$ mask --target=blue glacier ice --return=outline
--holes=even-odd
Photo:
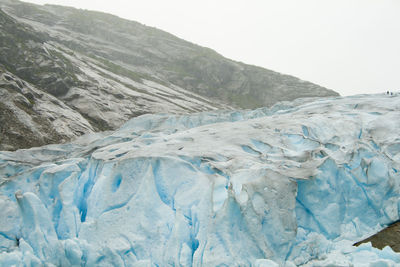
[[[387,247],[382,250],[371,247],[370,242],[354,248],[352,244],[399,220],[400,196],[400,96],[362,95],[353,97],[321,99],[302,99],[256,110],[207,112],[189,115],[175,115],[161,114],[140,116],[129,121],[117,131],[83,136],[72,143],[0,153],[0,266],[7,266],[295,266],[400,266],[400,255]]]

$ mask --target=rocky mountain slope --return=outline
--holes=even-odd
[[[31,139],[42,139],[44,143],[62,140],[66,137],[76,136],[83,132],[114,129],[130,118],[141,114],[162,112],[177,113],[184,113],[220,109],[228,109],[232,106],[244,108],[267,106],[281,100],[289,100],[301,97],[338,95],[335,92],[290,76],[226,59],[212,50],[189,43],[163,31],[107,14],[51,5],[40,6],[12,0],[0,0],[0,69],[3,74],[9,74],[46,95],[50,95],[61,101],[73,111],[81,115],[79,126],[69,130],[71,134],[53,135],[47,139],[38,135]],[[7,149],[27,147],[33,145],[26,140],[20,143],[2,143],[1,149]],[[11,120],[22,116],[12,116],[2,117],[2,120]],[[44,116],[40,121],[45,121],[48,115],[36,112],[36,116]],[[33,119],[29,111],[25,115],[27,120]],[[4,88],[0,88],[6,95],[11,93]],[[36,102],[36,95],[32,94],[34,98],[30,102]],[[24,138],[24,132],[17,133]],[[1,108],[5,111],[4,100]],[[2,83],[9,84],[3,78]]]
[[[77,111],[69,107],[55,97],[39,89],[7,72],[0,71],[0,140],[0,150],[11,150],[21,147],[28,147],[39,146],[50,143],[62,142],[83,134],[93,132],[94,130],[90,123]]]

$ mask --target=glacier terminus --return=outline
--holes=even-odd
[[[368,243],[356,247],[352,245],[399,220],[400,196],[400,96],[383,95],[300,99],[290,102],[281,102],[270,108],[239,111],[212,111],[186,115],[171,115],[165,114],[143,115],[128,121],[117,131],[85,135],[70,143],[0,153],[0,266],[285,266],[400,266],[400,255],[387,246],[381,250],[373,247]]]

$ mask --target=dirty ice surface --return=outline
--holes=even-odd
[[[368,243],[356,248],[351,245],[399,219],[400,175],[400,96],[364,95],[342,98],[303,100],[278,104],[273,107],[251,111],[210,112],[184,116],[172,115],[146,115],[130,120],[116,132],[85,136],[70,144],[48,146],[13,152],[0,152],[0,266],[31,266],[44,264],[59,266],[356,266],[395,266],[400,264],[400,256],[388,247],[382,250],[373,248]]]

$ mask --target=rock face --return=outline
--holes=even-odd
[[[228,109],[232,106],[247,108],[267,106],[282,100],[290,100],[301,97],[338,95],[335,92],[290,76],[226,59],[212,50],[187,42],[165,32],[108,14],[50,5],[40,6],[12,0],[0,0],[0,68],[3,73],[9,72],[19,79],[56,98],[83,116],[95,131],[115,129],[128,119],[141,114],[165,112],[174,113],[184,113],[220,109]],[[21,148],[29,146],[26,140],[19,145],[7,144],[12,148]],[[54,135],[54,140],[62,140]]]
[[[382,249],[387,246],[390,246],[394,251],[399,252],[400,252],[400,222],[397,222],[392,224],[388,227],[374,235],[370,237],[354,244],[358,246],[364,243],[371,242],[372,246],[376,247],[377,248]]]
[[[20,148],[44,145],[50,143],[59,143],[81,135],[84,133],[92,133],[94,130],[90,123],[78,112],[72,109],[56,98],[44,91],[40,90],[10,73],[0,70],[0,150],[11,150],[16,148]]]
[[[44,265],[67,266],[300,266],[308,267],[349,266],[400,266],[400,255],[388,247],[383,250],[373,249],[369,243],[354,248],[355,242],[399,220],[400,186],[400,96],[375,95],[340,98],[320,99],[313,102],[300,100],[251,111],[216,111],[185,115],[147,114],[130,120],[112,134],[84,136],[71,143],[0,153],[0,266]]]

